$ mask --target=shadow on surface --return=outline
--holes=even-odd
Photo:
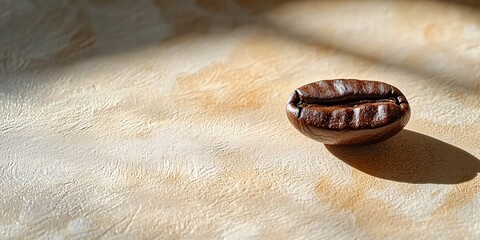
[[[355,168],[370,175],[381,178],[395,181],[413,183],[426,183],[455,184],[465,182],[475,178],[480,170],[480,160],[462,149],[428,136],[408,130],[402,130],[398,135],[384,142],[372,145],[364,146],[338,146],[326,145],[326,147],[333,155]]]
[[[227,0],[223,1],[209,0],[184,1],[166,0],[118,1],[93,0],[87,1],[34,1],[20,0],[0,3],[0,13],[3,17],[0,23],[0,44],[4,47],[0,51],[0,73],[39,72],[67,65],[98,56],[111,55],[135,50],[147,46],[163,44],[180,39],[231,31],[242,26],[253,25],[272,30],[278,35],[320,48],[326,47],[359,58],[425,75],[431,80],[447,82],[464,91],[471,92],[471,86],[460,81],[452,81],[451,75],[461,79],[476,79],[472,72],[464,72],[464,66],[476,65],[471,59],[464,59],[464,64],[452,65],[451,70],[443,70],[413,61],[388,60],[379,55],[371,54],[357,47],[362,41],[363,33],[351,33],[352,42],[348,46],[337,43],[337,39],[330,37],[331,33],[323,29],[314,28],[303,32],[297,30],[302,23],[291,22],[283,23],[273,21],[264,16],[269,11],[285,4],[300,2],[291,0],[245,1],[247,0]],[[437,2],[449,7],[460,6],[471,10],[470,15],[476,14],[477,0],[446,0]],[[341,8],[344,4],[333,1],[327,5],[342,14]],[[396,41],[387,44],[416,44]],[[378,1],[379,7],[386,6],[384,1]],[[451,61],[452,57],[444,57],[441,61]],[[365,18],[368,19],[368,13],[363,13]],[[368,24],[362,21],[355,24]],[[450,52],[449,48],[440,50]],[[312,30],[319,34],[312,34]]]
[[[480,1],[476,0],[442,0],[442,1],[450,3],[455,3],[460,4],[471,7],[480,8]]]
[[[211,35],[215,36],[218,32],[227,32],[245,25],[260,25],[258,15],[281,4],[292,1],[286,0],[253,1],[233,0],[218,1],[214,0],[144,0],[134,1],[130,0],[116,1],[95,0],[85,1],[41,1],[17,0],[0,4],[0,53],[0,70],[13,72],[46,70],[63,66],[94,57],[112,55],[137,50],[147,46],[154,46],[187,36],[192,38],[198,36]]]

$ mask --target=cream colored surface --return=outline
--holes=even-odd
[[[152,238],[169,239],[223,238],[228,239],[285,238],[324,239],[478,239],[480,235],[480,138],[480,9],[478,5],[438,1],[258,1],[249,0],[50,1],[7,0],[0,3],[0,239]],[[352,78],[382,80],[399,87],[409,99],[413,113],[406,130],[384,143],[362,147],[327,147],[300,134],[288,123],[284,108],[287,97],[297,87],[310,82],[333,78]]]

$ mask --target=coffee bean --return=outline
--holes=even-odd
[[[329,145],[358,145],[376,143],[387,139],[393,136],[403,129],[410,117],[410,108],[405,96],[395,87],[383,82],[351,79],[339,79],[314,82],[297,88],[289,97],[286,108],[288,118],[295,128],[305,135],[313,139]]]

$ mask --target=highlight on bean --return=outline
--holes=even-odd
[[[307,84],[296,89],[290,96],[287,102],[286,110],[288,118],[294,127],[306,136],[323,143],[330,145],[357,145],[377,143],[393,136],[404,128],[410,117],[410,107],[406,98],[398,88],[383,82],[366,80],[348,79],[337,79],[335,80],[324,80]]]

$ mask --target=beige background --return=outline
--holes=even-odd
[[[244,239],[264,238],[413,239],[475,239],[480,237],[480,142],[480,8],[475,2],[429,1],[258,1],[251,0],[61,1],[5,0],[0,5],[0,238],[76,239],[81,238],[131,238],[189,239],[206,238]],[[284,108],[287,97],[297,87],[310,82],[333,78],[352,78],[381,80],[398,87],[409,98],[413,113],[406,130],[386,142],[365,147],[327,147],[300,134],[288,123]]]

